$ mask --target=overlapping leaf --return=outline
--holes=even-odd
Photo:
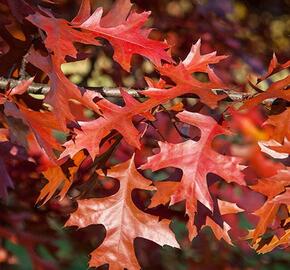
[[[67,142],[63,145],[66,147],[61,156],[62,157],[69,155],[72,157],[79,151],[83,149],[87,150],[93,159],[99,154],[99,145],[102,139],[108,135],[113,129],[116,130],[122,134],[127,143],[137,148],[140,148],[140,144],[139,139],[140,135],[133,123],[133,116],[139,113],[149,117],[153,117],[145,111],[142,113],[142,106],[138,101],[124,92],[122,92],[126,104],[125,107],[118,106],[105,99],[100,100],[97,104],[98,108],[102,111],[102,116],[95,120],[84,122],[78,122],[81,129],[75,129],[76,134],[74,139]]]
[[[154,207],[161,204],[165,205],[166,204],[171,201],[171,198],[174,194],[178,188],[180,184],[179,182],[167,181],[159,182],[154,183],[155,188],[156,186],[157,191],[151,200],[150,207]],[[201,228],[210,227],[218,240],[224,239],[227,243],[232,244],[232,242],[228,232],[231,228],[225,221],[222,222],[222,226],[214,221],[211,217],[207,216],[205,220],[205,224]],[[218,198],[218,205],[219,211],[221,216],[229,214],[235,214],[244,211],[244,210],[238,207],[236,203],[232,203],[227,201],[219,200]],[[193,226],[189,224],[188,226],[190,237],[192,238],[198,234],[197,229]]]
[[[120,187],[118,192],[110,197],[82,200],[78,200],[78,208],[70,217],[65,226],[77,226],[81,228],[94,224],[104,224],[106,231],[106,236],[101,246],[91,253],[90,267],[96,267],[108,263],[111,269],[138,269],[140,268],[134,252],[133,240],[137,237],[141,237],[152,240],[160,245],[170,245],[178,248],[178,244],[175,239],[173,232],[168,228],[169,222],[165,220],[159,222],[157,217],[144,213],[135,206],[132,200],[132,191],[137,188],[140,189],[153,190],[150,186],[151,182],[140,175],[136,169],[134,163],[134,157],[126,162],[117,165],[108,171],[107,176],[115,178],[120,181]]]
[[[44,177],[48,180],[48,183],[42,188],[36,203],[43,201],[43,205],[44,204],[55,194],[58,189],[60,189],[59,194],[60,200],[62,200],[68,191],[72,184],[75,177],[75,175],[81,163],[84,159],[85,157],[83,153],[84,152],[79,152],[73,159],[74,165],[70,167],[69,166],[68,172],[69,170],[69,175],[67,176],[63,171],[61,167],[61,166],[56,165],[52,167],[50,167],[45,171],[43,173]]]
[[[59,64],[63,63],[65,56],[70,56],[75,58],[77,53],[73,43],[78,42],[86,44],[100,45],[96,38],[105,38],[110,42],[114,49],[114,59],[121,64],[123,68],[129,71],[131,59],[133,54],[139,54],[149,58],[155,65],[160,65],[161,60],[172,61],[165,49],[169,48],[165,43],[149,39],[150,29],[145,29],[144,25],[148,18],[150,12],[144,12],[139,14],[131,10],[131,5],[129,0],[118,0],[115,7],[102,19],[103,9],[99,8],[90,16],[89,0],[84,0],[81,6],[79,13],[75,19],[70,23],[62,19],[58,19],[46,12],[46,16],[39,13],[31,14],[27,19],[38,27],[45,31],[47,36],[45,40],[45,45],[56,57]]]
[[[260,179],[256,185],[251,186],[252,189],[266,196],[267,196],[267,200],[254,214],[259,217],[259,221],[254,230],[250,233],[251,239],[252,237],[254,243],[257,241],[258,237],[262,236],[275,220],[277,212],[282,202],[283,203],[288,204],[287,197],[289,202],[289,192],[282,193],[286,190],[285,189],[290,183],[290,169],[286,167],[278,171],[278,173],[270,177]]]
[[[48,111],[34,111],[14,100],[13,95],[20,95],[26,92],[29,86],[31,85],[33,78],[26,81],[22,81],[19,85],[12,89],[8,90],[6,94],[2,96],[2,101],[4,105],[4,111],[7,116],[11,116],[15,118],[20,119],[28,126],[33,133],[37,141],[42,149],[54,160],[53,148],[55,150],[60,150],[62,149],[60,144],[53,135],[53,130],[63,130],[62,128],[52,113]]]
[[[80,102],[85,106],[93,110],[98,113],[99,112],[98,108],[93,99],[97,97],[101,98],[101,95],[95,92],[85,90],[81,91],[76,85],[69,81],[66,77],[62,72],[60,66],[58,66],[57,61],[55,56],[52,57],[48,56],[43,56],[38,52],[33,49],[31,49],[27,57],[27,60],[37,67],[45,72],[48,76],[50,80],[49,84],[50,90],[48,94],[45,98],[45,101],[53,106],[54,113],[59,122],[62,128],[66,128],[66,120],[76,120],[71,112],[69,104],[70,100],[76,100]]]
[[[154,119],[147,113],[153,108],[183,94],[190,93],[200,94],[200,96],[204,102],[213,107],[217,105],[217,101],[223,98],[223,96],[217,96],[210,89],[220,87],[221,83],[212,71],[208,68],[208,64],[212,64],[217,62],[224,58],[223,56],[217,56],[213,53],[206,55],[200,55],[200,41],[192,47],[194,48],[184,62],[178,65],[184,69],[184,77],[178,85],[167,89],[165,82],[155,84],[148,80],[149,88],[141,93],[150,97],[147,101],[141,103],[128,96],[125,91],[121,91],[126,104],[123,108],[103,99],[97,102],[96,107],[102,112],[101,117],[95,120],[87,122],[79,122],[80,130],[75,129],[76,137],[65,144],[66,150],[63,152],[62,157],[68,155],[72,156],[83,148],[88,150],[93,159],[99,152],[99,144],[102,139],[114,129],[120,132],[128,143],[136,148],[140,148],[139,133],[132,123],[133,117],[139,114],[150,120]],[[207,69],[212,82],[206,83],[199,82],[191,76],[191,73],[197,71]],[[172,79],[177,78],[176,74],[178,66],[168,64],[165,69],[171,74],[167,74]],[[160,71],[165,67],[163,66]]]
[[[183,172],[181,182],[171,199],[171,205],[186,199],[186,212],[190,218],[189,223],[189,227],[190,231],[195,231],[191,228],[193,225],[194,215],[197,210],[197,201],[199,201],[212,211],[213,209],[213,202],[209,192],[206,178],[208,173],[213,173],[218,175],[228,182],[234,182],[241,185],[245,185],[244,179],[239,167],[240,160],[238,158],[222,155],[213,150],[211,146],[212,140],[218,135],[225,133],[225,130],[214,121],[211,117],[195,113],[184,111],[176,116],[183,122],[199,127],[201,131],[201,137],[199,141],[195,141],[189,140],[179,144],[174,144],[159,142],[160,153],[147,159],[149,160],[140,168],[145,169],[150,169],[153,171],[168,167],[173,167],[180,168]]]
[[[286,138],[289,142],[290,140],[290,108],[287,108],[285,111],[280,114],[270,116],[268,120],[266,121],[265,125],[270,125],[272,128],[271,134],[271,138],[282,144]]]
[[[290,82],[290,75],[287,75],[286,77],[280,80],[274,82],[269,86],[267,90],[245,101],[242,107],[240,108],[251,108],[256,106],[262,103],[264,100],[274,98],[279,98],[284,99],[289,101],[290,99],[290,91],[287,87],[289,86]]]
[[[163,66],[157,67],[158,71],[163,75],[168,77],[177,85],[170,90],[175,93],[175,96],[179,96],[185,94],[195,94],[200,98],[202,102],[213,108],[217,107],[217,102],[226,96],[214,94],[213,89],[222,88],[224,85],[214,72],[209,65],[217,63],[226,58],[226,56],[216,56],[216,52],[208,53],[210,54],[201,55],[200,50],[201,44],[201,40],[198,40],[196,44],[193,45],[190,52],[184,61],[177,65],[169,64],[164,64]],[[161,90],[159,89],[154,89],[143,92],[146,95],[152,97],[156,97],[164,95],[165,89]],[[196,72],[203,72],[207,74],[209,81],[207,82],[202,82],[196,79],[192,74]]]

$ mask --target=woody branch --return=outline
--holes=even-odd
[[[89,90],[94,91],[101,93],[104,97],[121,97],[121,93],[119,88],[97,87],[84,87]],[[237,92],[229,90],[229,91],[222,89],[213,89],[213,91],[218,92],[220,92],[226,94],[231,100],[236,101],[242,101],[252,96],[252,94],[244,93]],[[41,94],[45,95],[46,94],[50,91],[50,86],[47,84],[36,83],[32,83],[28,88],[28,92],[30,93]],[[2,77],[0,77],[0,89],[6,89],[9,84],[10,89],[11,88],[15,88],[14,87],[21,83],[21,80],[9,79]],[[145,96],[142,94],[142,90],[128,89],[122,87],[122,89],[126,90],[130,95],[136,98],[141,98]],[[187,95],[184,97],[191,97],[193,96]]]

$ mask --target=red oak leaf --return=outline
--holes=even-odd
[[[29,78],[31,79],[21,81],[17,86],[11,89],[7,89],[9,90],[4,93],[5,94],[0,93],[0,104],[4,104],[6,101],[11,100],[9,101],[14,100],[10,98],[14,96],[15,95],[20,95],[26,92],[28,88],[32,83],[34,78]]]
[[[287,186],[290,182],[290,169],[286,167],[276,171],[278,172],[274,175],[269,177],[265,177],[261,179],[259,179],[257,184],[250,186],[251,188],[252,189],[268,197],[268,199],[271,199],[285,190],[285,186]]]
[[[12,89],[9,89],[3,96],[4,111],[7,116],[11,116],[15,118],[21,119],[29,128],[40,147],[40,149],[44,150],[47,155],[51,158],[52,162],[55,160],[55,156],[53,150],[63,150],[60,144],[53,135],[53,131],[64,131],[55,117],[51,112],[47,111],[34,111],[28,108],[24,105],[14,99],[14,95],[20,95],[25,93],[30,85],[32,84],[33,78],[28,79],[30,80],[24,80],[20,82],[17,86]],[[25,141],[28,140],[28,135],[25,131]]]
[[[276,217],[276,214],[279,208],[281,203],[288,203],[279,200],[279,196],[282,196],[283,199],[287,197],[287,190],[285,193],[281,193],[285,191],[285,187],[290,184],[290,172],[289,168],[285,168],[278,171],[274,176],[266,178],[260,179],[256,185],[251,186],[251,190],[252,189],[264,195],[268,198],[261,208],[253,213],[259,217],[259,221],[254,230],[250,234],[254,242],[262,235],[266,232],[267,228],[272,224]]]
[[[234,149],[234,146],[233,148],[233,152],[237,154],[235,155],[241,156],[254,173],[258,178],[267,178],[273,176],[277,174],[278,170],[282,169],[285,167],[282,163],[274,161],[274,160],[267,157],[263,152],[268,153],[269,155],[269,151],[264,147],[260,148],[259,144],[254,143],[254,144],[249,145],[248,147],[244,147],[240,153],[240,149]],[[263,146],[262,142],[260,145]]]
[[[206,227],[210,227],[212,230],[215,236],[218,240],[224,239],[228,244],[232,245],[232,242],[228,233],[231,228],[226,222],[223,222],[223,227],[221,227],[208,216],[206,218],[206,223],[202,228]]]
[[[290,65],[290,61],[285,62],[284,64],[280,64],[278,61],[276,56],[274,52],[273,55],[273,56],[269,65],[267,73],[263,76],[259,78],[258,77],[258,82],[262,81],[266,79],[275,73],[276,73],[284,69],[289,67]]]
[[[164,181],[160,182],[154,182],[154,186],[156,187],[157,191],[154,195],[151,200],[150,207],[155,207],[155,206],[163,204],[164,205],[170,202],[171,197],[174,193],[180,184],[179,182],[167,181]],[[236,203],[232,203],[227,201],[219,200],[218,198],[218,204],[219,210],[221,215],[231,214],[238,213],[244,211],[244,210],[238,207]]]
[[[281,203],[285,204],[290,205],[290,188],[286,188],[286,191],[283,193],[275,197],[272,201],[276,203]],[[288,186],[290,182],[290,172],[289,174],[289,177]]]
[[[132,97],[129,98],[128,94],[122,91],[123,96],[125,100],[125,107],[118,106],[105,99],[100,100],[97,104],[102,113],[102,116],[95,120],[84,122],[78,122],[81,129],[75,129],[75,135],[74,139],[69,141],[63,145],[67,148],[62,153],[60,158],[70,155],[72,157],[78,152],[83,149],[87,149],[87,150],[93,159],[99,154],[99,145],[102,139],[105,137],[114,129],[122,134],[127,143],[137,148],[140,148],[139,136],[140,137],[139,132],[132,123],[132,117],[138,113],[137,109],[139,108],[138,104],[141,104],[136,100],[133,101]],[[149,113],[147,117],[153,117]]]
[[[20,84],[19,84],[15,87],[9,91],[8,91],[7,95],[10,96],[16,95],[20,95],[26,92],[28,88],[32,83],[34,78],[33,77],[31,78],[30,79],[21,81]]]
[[[115,3],[115,7],[102,19],[102,8],[98,9],[89,17],[90,12],[89,1],[84,0],[82,4],[79,12],[75,19],[70,23],[62,19],[57,19],[47,12],[46,16],[36,13],[27,17],[28,20],[46,32],[45,45],[51,55],[44,57],[32,50],[27,58],[28,61],[45,72],[50,77],[50,90],[45,100],[48,103],[53,106],[57,117],[64,128],[66,120],[75,120],[71,112],[70,112],[68,103],[70,99],[74,99],[100,113],[93,102],[87,99],[83,93],[63,75],[60,67],[65,61],[65,56],[77,57],[77,51],[73,42],[78,42],[87,44],[100,45],[96,38],[99,37],[107,39],[113,46],[115,51],[114,57],[126,70],[130,70],[130,62],[133,54],[140,54],[152,60],[155,64],[160,65],[161,60],[166,60],[171,63],[171,59],[165,50],[168,46],[164,43],[147,38],[150,31],[143,28],[144,24],[147,20],[150,13],[146,12],[139,14],[133,12],[129,14],[131,6],[130,1],[126,0],[120,0]]]
[[[244,210],[238,207],[236,203],[232,203],[227,201],[219,200],[218,198],[218,204],[219,210],[221,214],[222,215],[233,214],[238,213],[244,211]]]
[[[261,127],[265,120],[261,112],[258,108],[253,108],[249,110],[245,111],[237,111],[233,108],[231,106],[228,110],[231,116],[229,121],[225,122],[231,129],[232,130],[241,132],[245,138],[249,139],[252,141],[259,141],[268,139],[268,135]]]
[[[272,83],[265,92],[256,95],[256,96],[245,101],[241,108],[242,109],[255,107],[261,103],[266,99],[273,98],[281,98],[290,101],[290,90],[286,88],[289,86],[290,82],[290,75],[289,75],[283,79],[277,81]]]
[[[290,140],[289,142],[287,138],[286,138],[283,144],[284,145],[270,146],[270,149],[274,150],[275,152],[282,153],[282,154],[285,153],[289,155],[290,155]]]
[[[137,237],[141,237],[152,240],[160,245],[170,245],[174,247],[180,247],[175,239],[174,235],[168,227],[169,223],[166,219],[159,222],[157,217],[144,213],[135,206],[131,198],[133,189],[151,189],[154,187],[150,187],[151,182],[140,175],[137,171],[134,164],[134,157],[124,163],[119,164],[108,171],[107,176],[120,180],[120,188],[118,192],[110,197],[81,200],[78,201],[78,208],[70,217],[65,226],[77,226],[81,228],[94,224],[103,224],[106,229],[106,236],[101,246],[91,253],[90,267],[96,267],[108,263],[111,269],[140,269],[139,265],[134,252],[133,240]]]
[[[195,43],[197,44],[192,45],[191,50],[187,57],[186,58],[182,63],[186,68],[187,71],[192,73],[197,72],[207,72],[210,64],[215,64],[228,57],[223,55],[222,56],[218,56],[216,55],[216,51],[203,55],[202,56],[200,52],[201,46],[201,39],[200,39]]]
[[[101,117],[95,120],[78,122],[81,129],[74,129],[75,135],[74,139],[67,142],[63,145],[66,147],[65,151],[61,154],[61,158],[68,155],[72,156],[82,149],[87,149],[93,159],[99,154],[99,145],[102,139],[109,134],[112,130],[116,130],[122,134],[127,143],[136,148],[140,148],[140,144],[139,140],[140,136],[139,132],[134,126],[132,121],[133,117],[139,114],[152,121],[155,118],[148,112],[154,107],[170,99],[173,93],[169,91],[159,98],[153,98],[141,103],[130,96],[124,91],[121,91],[125,104],[124,108],[104,99],[99,100],[96,105],[101,112]]]
[[[60,166],[57,166],[49,167],[46,171],[42,172],[44,176],[48,181],[48,183],[42,188],[39,196],[36,203],[43,201],[42,204],[44,204],[54,195],[58,188],[59,189],[61,190],[59,192],[60,200],[62,200],[68,191],[72,184],[76,173],[81,163],[84,159],[85,157],[83,152],[79,152],[73,159],[74,164],[73,166],[68,168],[69,173],[69,177],[65,174]]]
[[[273,139],[282,144],[286,138],[289,142],[290,140],[290,108],[287,108],[285,111],[277,115],[271,115],[265,124],[268,128],[268,130],[271,126],[270,137]]]
[[[155,207],[162,204],[164,205],[168,203],[170,200],[170,198],[174,193],[178,187],[180,183],[178,182],[166,181],[162,181],[164,182],[154,182],[154,186],[156,187],[157,191],[154,195],[151,200],[150,207]]]
[[[40,146],[47,154],[52,160],[56,158],[53,152],[53,149],[58,150],[62,150],[60,143],[56,140],[53,134],[53,130],[62,130],[58,122],[52,113],[48,111],[34,111],[29,109],[22,105],[18,104],[17,103],[17,107],[14,103],[8,102],[5,105],[5,114],[12,117],[20,119],[30,128],[34,135],[37,141]]]
[[[68,99],[74,99],[78,100],[83,104],[88,106],[101,115],[101,117],[93,121],[83,122],[78,122],[82,130],[75,130],[76,135],[74,140],[69,141],[64,145],[66,148],[61,157],[68,155],[72,156],[82,149],[87,149],[94,159],[99,153],[99,142],[114,129],[120,132],[128,143],[133,146],[139,148],[140,144],[139,139],[140,135],[136,128],[133,126],[132,121],[133,116],[140,114],[152,121],[152,117],[148,112],[154,107],[180,95],[190,92],[193,88],[202,90],[201,95],[212,101],[214,97],[214,104],[221,97],[207,91],[213,87],[212,83],[202,83],[195,80],[197,84],[190,85],[190,88],[181,85],[167,89],[162,89],[150,88],[142,93],[151,97],[150,99],[142,103],[140,103],[127,95],[125,91],[122,91],[126,106],[122,108],[104,99],[95,104],[92,100],[93,97],[102,97],[94,93],[95,96],[88,91],[81,95],[79,89],[69,81],[55,65],[52,65],[53,70],[49,70],[51,59],[44,57],[34,53],[28,59],[34,64],[43,70],[47,70],[50,78],[51,89],[46,99],[49,103],[58,108],[57,113],[57,118],[61,120],[65,117],[71,120],[73,117],[68,108]],[[204,56],[207,61],[215,63],[221,59],[210,53],[210,57]],[[218,81],[213,72],[209,70],[209,74],[210,78],[214,78],[214,82]],[[193,68],[193,63],[186,63],[190,68],[189,75]],[[205,60],[201,60],[202,66],[205,66]],[[202,67],[197,67],[198,71]],[[187,62],[190,62],[188,57]]]
[[[101,98],[101,95],[95,92],[86,90],[81,91],[76,85],[69,81],[69,80],[62,72],[60,67],[55,62],[56,57],[43,56],[35,50],[31,49],[27,57],[27,61],[31,62],[34,65],[45,72],[49,77],[50,81],[49,83],[50,89],[48,93],[45,98],[45,102],[51,105],[54,109],[54,113],[60,124],[64,128],[67,120],[74,120],[74,117],[70,110],[69,100],[76,100],[80,102],[85,106],[99,113],[98,107],[93,100],[96,96],[97,97]]]
[[[261,152],[265,153],[270,156],[277,159],[283,159],[288,157],[287,151],[289,154],[290,152],[290,144],[286,138],[285,141],[283,145],[274,140],[270,139],[272,140],[264,141],[259,141],[258,144],[260,146],[261,150]]]
[[[218,240],[223,239],[229,244],[232,245],[232,242],[230,237],[228,233],[231,229],[230,225],[224,221],[222,222],[222,226],[216,222],[215,221],[215,220],[208,216],[207,215],[205,223],[202,227],[202,228],[206,227],[210,227],[213,232],[215,236]],[[230,214],[234,214],[239,213],[244,211],[244,209],[239,208],[236,203],[220,200],[218,198],[218,205],[221,216]]]
[[[154,207],[158,205],[163,204],[164,205],[170,201],[172,195],[174,194],[180,183],[179,182],[165,181],[163,182],[155,182],[154,185],[157,189],[157,191],[154,195],[151,200],[150,207]],[[218,240],[222,238],[228,243],[232,245],[232,243],[228,231],[232,228],[225,222],[223,222],[223,228],[218,224],[211,218],[207,215],[206,221],[202,228],[206,227],[210,227]],[[221,215],[234,214],[244,211],[244,210],[238,207],[236,203],[232,203],[227,201],[219,200],[218,198],[218,204],[219,210]],[[190,238],[192,238],[197,235],[197,230],[195,227],[188,225],[189,234]]]
[[[271,251],[275,248],[281,245],[286,245],[288,248],[289,244],[290,234],[290,230],[288,229],[280,238],[275,235],[273,237],[270,242],[271,243],[266,244],[261,248],[257,250],[258,253],[262,253],[263,254]]]
[[[218,101],[224,98],[224,95],[218,95],[214,94],[213,89],[221,88],[225,87],[221,81],[214,72],[208,65],[217,63],[227,56],[216,56],[216,51],[209,54],[201,55],[200,52],[200,46],[201,44],[200,39],[196,44],[192,46],[191,52],[190,52],[185,60],[177,65],[171,64],[165,64],[157,68],[161,74],[165,76],[170,78],[177,86],[173,88],[176,96],[178,96],[189,93],[196,94],[200,98],[202,102],[213,108],[216,107]],[[207,73],[210,82],[202,82],[193,77],[191,74],[195,72],[203,72]],[[144,94],[151,97],[157,97],[164,94],[165,89],[154,89],[152,90],[144,91]]]
[[[251,232],[252,243],[255,243],[259,237],[263,235],[266,232],[267,228],[271,226],[274,221],[276,217],[276,215],[280,205],[276,203],[274,203],[267,201],[269,202],[264,203],[262,207],[255,211],[254,214],[259,217],[259,221],[255,228],[253,232]]]
[[[148,162],[140,167],[143,169],[150,169],[154,171],[168,167],[174,167],[182,169],[183,175],[181,182],[171,199],[171,205],[186,199],[186,212],[190,218],[189,227],[193,224],[194,215],[197,210],[197,201],[199,201],[212,211],[213,209],[213,202],[209,192],[206,178],[208,173],[213,173],[219,175],[228,182],[235,182],[241,185],[245,185],[244,179],[239,167],[240,159],[222,155],[214,151],[211,146],[212,141],[217,135],[224,134],[225,130],[211,117],[195,113],[185,111],[176,115],[181,121],[198,127],[201,131],[201,137],[198,142],[190,140],[178,144],[174,144],[159,142],[160,149],[160,153],[154,156],[148,158]]]
[[[154,207],[160,204],[164,205],[170,201],[170,197],[174,194],[179,184],[178,182],[164,181],[166,182],[158,182],[153,184],[157,187],[157,191],[154,195],[151,201],[150,207]],[[232,245],[231,239],[228,233],[231,228],[226,222],[222,222],[222,226],[214,221],[211,217],[207,216],[204,225],[200,228],[210,227],[217,239],[220,240],[222,237],[228,244]],[[244,211],[244,210],[238,207],[236,203],[232,203],[227,201],[223,201],[218,199],[218,204],[219,210],[221,215],[234,214]],[[198,232],[195,226],[191,226],[188,224],[189,235],[191,239],[196,236]]]
[[[66,54],[75,58],[77,52],[74,46],[74,42],[96,45],[101,45],[95,38],[105,38],[110,42],[114,49],[114,58],[125,70],[129,71],[131,59],[133,54],[138,54],[149,58],[155,65],[161,65],[161,60],[165,60],[171,62],[171,59],[165,50],[168,48],[168,44],[158,41],[149,39],[148,36],[151,30],[143,28],[148,18],[150,12],[144,12],[139,14],[134,11],[130,12],[131,6],[129,0],[121,0],[117,1],[114,8],[102,19],[103,9],[99,8],[90,16],[88,16],[90,12],[88,5],[89,0],[84,0],[80,10],[76,18],[70,23],[62,19],[57,19],[47,13],[48,16],[41,15],[40,13],[36,13],[27,17],[28,20],[45,31],[47,36],[45,42],[46,47],[58,58],[59,64],[63,63]]]

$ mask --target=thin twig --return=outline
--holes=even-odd
[[[100,92],[103,96],[108,97],[121,97],[121,93],[119,88],[96,87],[85,87],[86,89],[98,92]],[[49,85],[45,84],[35,83],[33,83],[29,86],[28,91],[30,93],[41,94],[45,95],[49,92],[50,88]],[[0,78],[0,89],[6,89],[6,88],[9,82],[10,83],[10,87],[13,88],[18,85],[22,81],[13,79],[8,79],[1,77]],[[134,97],[139,98],[145,97],[140,93],[142,91],[132,89],[128,89],[127,92]]]
[[[119,88],[97,87],[85,87],[86,89],[94,91],[101,93],[104,97],[120,97],[122,96]],[[252,94],[236,92],[234,91],[228,91],[221,89],[213,89],[215,93],[216,92],[220,92],[225,94],[234,101],[242,101],[247,99],[252,96]],[[45,95],[48,93],[50,89],[49,85],[45,84],[35,83],[33,83],[29,86],[28,91],[30,93],[41,94]],[[19,84],[20,84],[21,80],[9,79],[2,77],[0,77],[0,89],[6,89],[8,84],[9,83],[10,83],[10,87],[13,88]],[[127,93],[136,98],[144,98],[144,95],[142,94],[142,90],[126,89]],[[192,99],[192,96],[188,96],[186,95],[183,97],[191,97]]]

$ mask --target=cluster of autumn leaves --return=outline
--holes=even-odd
[[[168,52],[169,47],[166,43],[149,39],[150,30],[144,27],[150,12],[137,13],[131,10],[131,3],[127,0],[118,0],[110,11],[102,18],[102,8],[97,8],[91,16],[90,1],[84,0],[77,15],[71,22],[54,17],[47,9],[36,10],[25,19],[39,28],[46,51],[37,47],[29,50],[26,60],[49,77],[50,91],[42,101],[41,110],[32,110],[21,100],[34,79],[23,80],[21,84],[11,90],[8,85],[5,93],[0,95],[0,102],[6,116],[22,120],[27,129],[25,145],[31,155],[35,152],[43,156],[43,174],[48,182],[40,192],[38,201],[44,203],[57,193],[62,200],[78,176],[79,167],[89,160],[93,161],[94,174],[115,178],[120,182],[120,189],[109,197],[78,200],[78,208],[67,221],[66,226],[86,227],[92,224],[103,224],[106,230],[106,236],[101,246],[91,253],[90,266],[98,266],[108,263],[111,269],[140,269],[134,250],[134,238],[142,237],[163,245],[179,247],[168,221],[141,211],[132,200],[132,190],[139,189],[154,191],[149,208],[162,204],[170,206],[185,201],[185,212],[188,217],[187,227],[191,241],[203,227],[209,226],[217,238],[233,244],[229,233],[231,226],[223,220],[224,215],[233,214],[244,211],[236,203],[218,199],[210,193],[207,178],[210,173],[219,176],[219,181],[245,187],[265,196],[265,200],[261,207],[252,214],[258,216],[258,222],[245,238],[250,239],[253,247],[259,252],[263,253],[289,245],[290,177],[289,159],[290,151],[290,108],[286,106],[276,115],[262,115],[260,107],[273,105],[263,102],[279,98],[290,102],[289,75],[273,83],[268,79],[275,73],[287,69],[290,63],[279,64],[274,55],[267,74],[251,84],[255,93],[242,102],[226,101],[227,107],[221,114],[222,119],[218,122],[211,116],[201,112],[190,112],[183,109],[183,105],[166,109],[174,115],[174,120],[185,126],[196,126],[200,132],[199,140],[184,138],[178,143],[158,141],[159,153],[149,157],[143,165],[137,167],[133,155],[129,160],[104,170],[107,155],[119,140],[139,151],[143,149],[142,139],[146,134],[146,123],[155,121],[158,107],[180,96],[192,94],[211,109],[217,109],[221,101],[229,98],[226,94],[218,95],[212,89],[227,89],[211,67],[225,58],[214,53],[200,55],[201,41],[194,44],[185,60],[175,63]],[[132,97],[125,90],[119,89],[125,106],[115,105],[99,93],[80,88],[67,79],[61,69],[68,57],[79,59],[75,43],[103,46],[98,37],[107,40],[114,49],[114,59],[128,72],[133,54],[142,55],[151,61],[160,75],[160,80],[156,81],[146,78],[148,88],[142,92],[145,98],[142,102]],[[172,181],[153,182],[141,175],[140,170],[159,171],[173,166],[183,171],[180,182]],[[215,139],[222,136],[233,142],[228,151],[222,152],[212,146]],[[8,121],[3,120],[0,136],[2,142],[10,140],[14,129]],[[212,213],[204,218],[202,226],[196,225],[200,203]],[[55,131],[69,135],[63,145],[55,138]],[[207,81],[201,81],[192,75],[202,72],[207,75]],[[89,119],[82,114],[85,109],[93,112],[95,119]],[[269,83],[267,90],[261,90],[258,85],[262,80]],[[244,138],[243,148],[233,141],[240,136]],[[142,121],[135,122],[136,116],[142,116]],[[140,123],[144,124],[145,128],[140,128]],[[264,233],[269,233],[265,240]]]

